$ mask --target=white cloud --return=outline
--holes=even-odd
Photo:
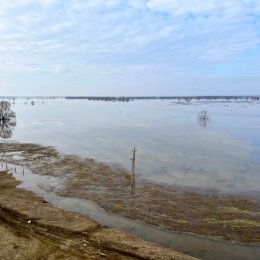
[[[259,44],[259,18],[256,14],[260,8],[259,1],[253,0],[209,0],[205,1],[197,0],[92,0],[70,0],[66,1],[56,0],[0,0],[0,59],[2,66],[0,70],[13,65],[14,70],[25,71],[47,71],[56,73],[64,71],[78,71],[87,68],[106,67],[121,68],[146,67],[147,63],[151,68],[166,67],[175,69],[179,66],[182,71],[196,71],[198,66],[202,68],[217,62],[236,62],[237,58],[248,50],[254,50]]]
[[[220,1],[216,0],[208,0],[204,1],[198,0],[149,0],[147,4],[151,9],[156,11],[171,12],[176,15],[180,15],[191,14],[195,15],[212,14],[212,12],[224,12],[229,9],[242,8],[249,8],[255,10],[259,7],[259,0],[224,0]]]
[[[9,10],[15,8],[20,8],[24,6],[31,5],[29,4],[34,4],[39,5],[43,7],[48,7],[52,5],[53,4],[59,0],[11,0],[13,1],[5,0],[0,0],[0,15],[3,14]]]

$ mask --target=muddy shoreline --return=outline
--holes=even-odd
[[[0,258],[4,260],[19,259],[49,259],[47,260],[56,259],[126,259],[165,259],[188,260],[197,259],[187,255],[181,254],[169,249],[164,248],[157,245],[149,243],[128,235],[126,233],[102,227],[95,222],[83,217],[79,214],[70,212],[55,208],[50,205],[45,201],[31,192],[16,187],[19,183],[11,175],[6,172],[0,172]]]
[[[260,200],[246,196],[224,195],[217,195],[194,191],[188,189],[143,181],[137,179],[134,192],[131,191],[130,182],[131,178],[130,173],[123,169],[119,169],[103,163],[99,163],[93,160],[84,159],[72,156],[62,156],[55,149],[32,144],[7,143],[1,145],[0,152],[5,155],[2,159],[6,162],[17,164],[29,168],[34,174],[53,176],[58,177],[64,180],[63,187],[55,191],[59,195],[66,197],[71,197],[85,199],[93,201],[110,213],[114,213],[123,216],[156,226],[166,230],[185,232],[216,239],[250,245],[260,246]]]

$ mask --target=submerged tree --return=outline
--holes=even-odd
[[[16,116],[15,112],[11,110],[11,105],[9,102],[5,101],[1,101],[0,104],[0,137],[4,139],[10,138],[12,135],[12,133],[16,125]]]
[[[201,127],[207,127],[207,125],[210,120],[210,118],[207,111],[205,109],[204,111],[200,111],[197,118],[198,122]]]

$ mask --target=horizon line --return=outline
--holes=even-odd
[[[166,98],[170,99],[181,98],[192,98],[190,99],[197,98],[255,98],[260,97],[260,95],[257,95],[251,94],[249,95],[173,95],[143,95],[138,95],[134,96],[126,95],[101,95],[103,96],[96,95],[92,95],[88,96],[84,95],[66,95],[62,96],[52,95],[6,95],[0,96],[0,99],[5,98],[13,98],[11,99],[18,98],[36,98],[34,99],[41,98],[70,98],[75,99],[80,98],[78,99],[89,98],[119,98],[144,99],[160,99]]]

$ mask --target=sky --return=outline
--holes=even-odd
[[[0,0],[0,95],[53,95],[58,96],[71,95],[98,96],[109,95],[124,96],[182,95],[260,95],[260,0],[102,0]]]

